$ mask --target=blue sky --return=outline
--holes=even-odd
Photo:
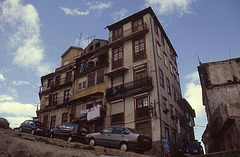
[[[201,88],[197,72],[198,60],[197,55],[203,63],[240,57],[240,0],[130,0],[89,0],[53,0],[49,1],[45,0],[38,1],[26,0],[6,0],[0,2],[0,110],[0,116],[9,119],[12,128],[18,126],[22,121],[36,115],[36,107],[39,103],[38,92],[40,84],[40,77],[50,72],[54,71],[55,68],[60,66],[61,60],[61,56],[71,45],[75,46],[79,46],[79,41],[80,33],[82,32],[80,45],[83,49],[88,43],[87,37],[96,35],[95,38],[108,39],[108,31],[105,27],[112,24],[117,21],[150,6],[152,7],[158,17],[175,49],[178,55],[178,67],[180,75],[182,94],[190,103],[197,113],[195,132],[197,140],[200,140],[207,122],[205,113],[201,98]]]

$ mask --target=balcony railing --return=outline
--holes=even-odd
[[[150,76],[148,76],[141,79],[130,82],[123,84],[110,88],[107,89],[106,93],[106,97],[108,100],[112,100],[117,98],[121,98],[127,96],[136,94],[141,92],[148,91],[152,90],[153,86],[152,85],[152,80]]]
[[[55,89],[56,89],[67,86],[72,84],[72,80],[73,76],[68,77],[60,78],[59,80],[55,80],[49,84],[48,83],[45,87],[41,87],[39,91],[39,96],[40,96],[49,92]]]
[[[65,104],[69,102],[70,101],[70,97],[72,96],[68,95],[70,96],[66,98],[64,97],[58,97],[57,99],[53,99],[52,102],[47,101],[46,103],[45,101],[45,107],[55,106]]]
[[[110,43],[113,42],[120,40],[125,37],[131,36],[132,35],[134,36],[140,32],[147,31],[148,31],[147,24],[148,23],[143,23],[143,25],[139,25],[138,27],[134,29],[134,32],[132,28],[126,30],[121,33],[123,34],[116,36],[118,37],[113,36],[109,38]]]

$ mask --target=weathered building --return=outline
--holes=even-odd
[[[133,128],[142,133],[152,136],[153,142],[153,154],[161,155],[161,146],[160,141],[162,136],[165,136],[169,141],[173,155],[183,140],[194,140],[194,132],[193,132],[195,112],[186,100],[182,99],[177,62],[177,55],[170,41],[152,9],[148,8],[106,27],[109,29],[109,40],[94,39],[83,51],[81,48],[71,47],[62,55],[62,66],[56,69],[55,73],[49,74],[42,77],[42,89],[40,93],[41,103],[41,109],[37,111],[40,121],[45,123],[49,127],[53,127],[61,124],[65,122],[72,122],[79,123],[88,127],[93,133],[111,125],[118,125]],[[71,72],[71,83],[55,88],[47,87],[48,83],[53,81],[60,74],[59,69],[62,73]],[[69,89],[69,98],[67,102],[64,101],[66,96],[63,93],[53,97],[58,93],[64,92]],[[72,52],[74,49],[79,50],[78,56]],[[63,103],[52,103],[60,100],[63,95]],[[65,58],[68,56],[72,56],[72,60]]]
[[[207,63],[200,64],[198,68],[202,89],[203,100],[203,104],[206,110],[208,121],[208,125],[202,137],[206,148],[206,152],[213,152],[230,150],[239,149],[240,145],[240,120],[240,58],[231,59],[222,61]]]
[[[111,25],[107,26],[109,30],[109,70],[107,74],[108,78],[108,88],[106,93],[107,103],[107,119],[108,125],[121,125],[136,129],[142,133],[151,135],[153,140],[153,150],[154,154],[158,154],[160,150],[160,144],[161,136],[165,136],[171,145],[172,152],[174,152],[181,143],[183,139],[189,140],[191,136],[194,139],[193,129],[189,132],[186,121],[190,117],[187,110],[183,109],[189,104],[182,100],[178,69],[176,60],[177,54],[159,21],[151,8],[147,8]],[[196,113],[190,115],[193,122]],[[189,127],[193,128],[194,123]]]

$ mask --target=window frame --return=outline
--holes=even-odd
[[[166,80],[167,92],[170,96],[171,94],[171,86],[169,85],[171,85],[170,81],[166,76]]]
[[[124,46],[122,45],[114,48],[112,48],[112,69],[114,69],[124,66]],[[116,58],[115,54],[117,54],[117,60],[115,60],[115,56]],[[121,48],[121,52],[120,50]],[[115,51],[116,50],[118,51]]]
[[[123,26],[119,26],[121,27],[118,27],[112,30],[112,35],[113,41],[114,41],[123,37]],[[117,33],[116,34],[118,35],[115,35],[115,33],[116,31]]]
[[[68,123],[68,113],[63,113],[62,116],[62,123],[60,124],[67,123]]]
[[[132,27],[132,32],[136,32],[140,29],[138,28],[142,26],[143,28],[143,22],[144,24],[143,17],[141,17],[137,19],[132,21],[131,23]],[[134,23],[135,22],[137,22],[137,26],[135,28]],[[140,25],[139,22],[139,21],[141,21]]]
[[[133,51],[133,55],[132,53],[133,57],[133,62],[136,62],[146,59],[147,55],[146,54],[146,50],[145,37],[141,37],[132,41]],[[141,44],[144,44],[142,45],[144,49],[142,51],[141,48]],[[135,44],[135,42],[138,42],[138,44]],[[138,52],[135,51],[138,49]],[[143,42],[140,41],[142,40]],[[135,54],[138,53],[137,55]]]
[[[159,68],[159,73],[160,85],[164,88],[165,88],[164,85],[165,87],[164,82],[164,75],[163,71]]]

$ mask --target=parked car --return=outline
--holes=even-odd
[[[8,123],[7,119],[3,118],[0,117],[0,128],[10,129],[9,128],[9,121]]]
[[[203,154],[203,146],[202,148],[201,143],[196,140],[194,141],[188,141],[184,142],[184,143],[179,149],[180,154],[183,155],[189,154],[192,155],[196,155]]]
[[[50,138],[59,138],[69,141],[67,142],[78,141],[85,143],[85,141],[86,135],[90,133],[89,129],[88,129],[85,127],[77,124],[71,123],[65,123],[59,126],[58,126],[50,131]]]
[[[22,123],[21,124],[19,128],[19,131],[22,132],[28,132],[34,135],[34,134],[46,136],[49,136],[49,130],[45,127],[43,127],[43,124],[37,121],[29,120],[27,120]]]
[[[139,153],[144,153],[144,151],[149,151],[152,147],[152,138],[138,133],[136,130],[129,128],[125,127],[111,126],[107,128],[98,133],[93,133],[89,134],[86,136],[87,142],[90,145],[88,146],[100,145],[108,147],[113,147],[118,148],[123,151],[132,150]]]

